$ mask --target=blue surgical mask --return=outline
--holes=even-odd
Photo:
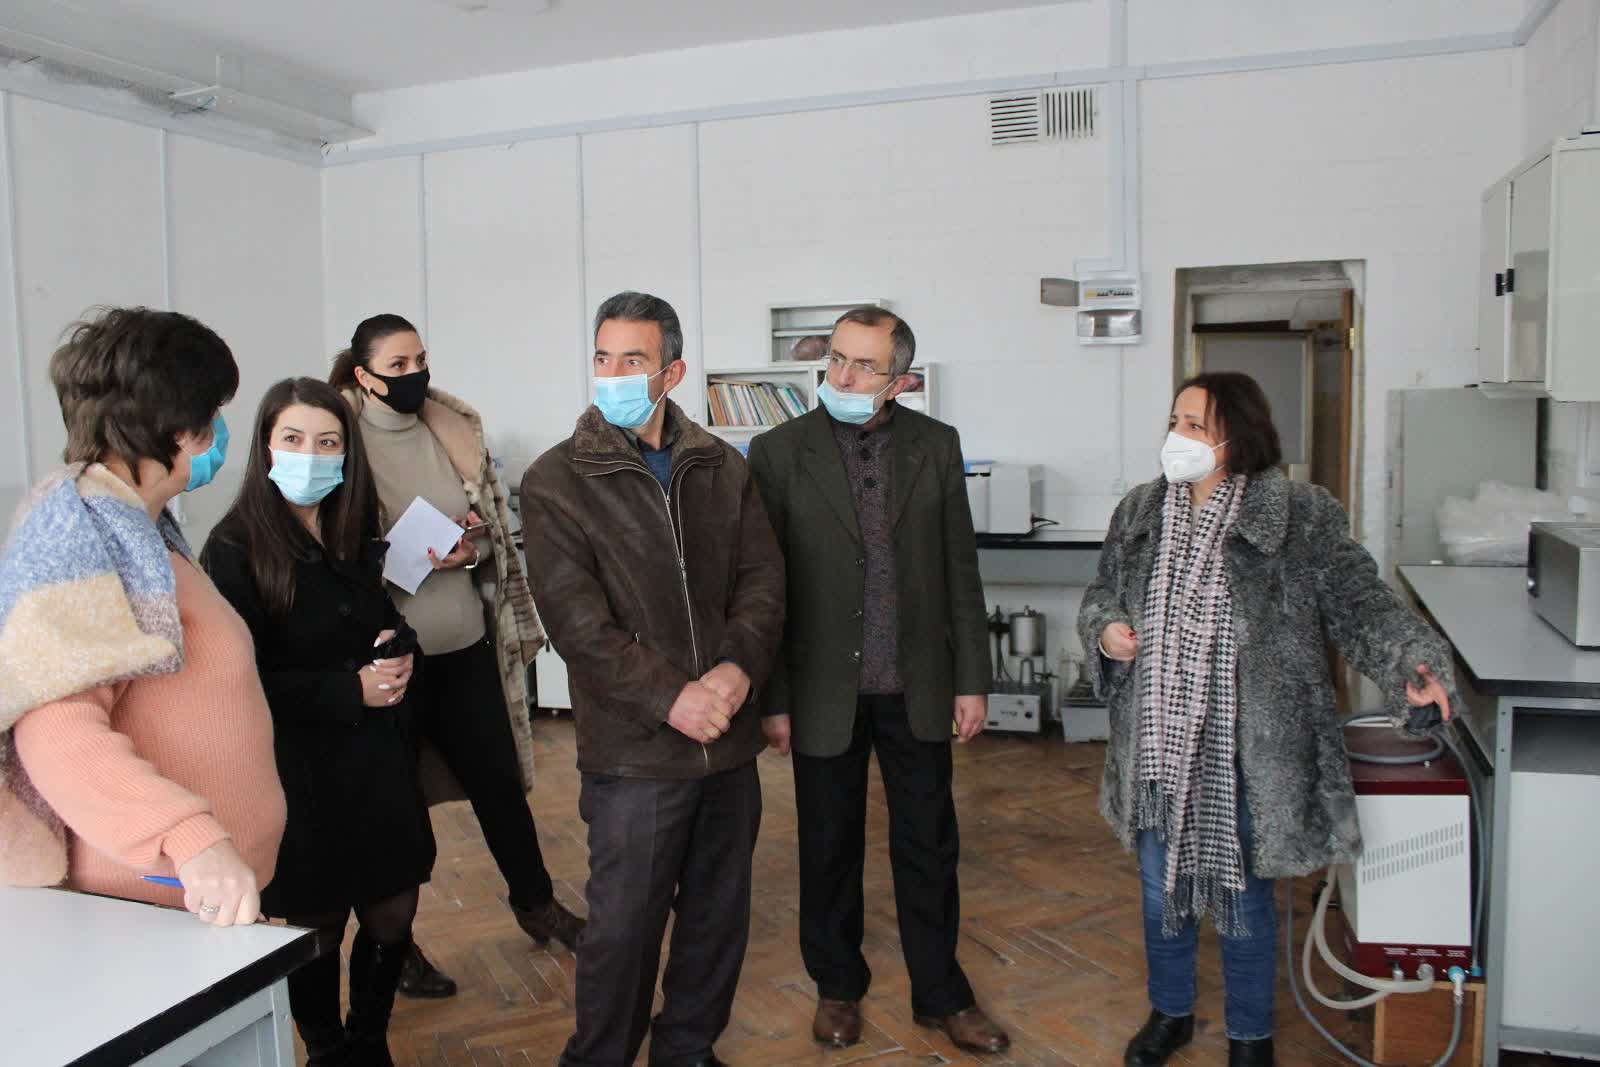
[[[861,425],[871,420],[878,410],[875,401],[894,384],[893,380],[876,394],[843,393],[839,391],[825,379],[818,388],[818,396],[830,415],[838,422],[855,425]]]
[[[271,452],[273,462],[268,476],[278,487],[286,499],[295,505],[306,506],[318,504],[343,482],[344,455],[314,454],[275,450]]]
[[[223,465],[226,457],[229,440],[229,432],[225,421],[219,413],[213,423],[213,443],[207,451],[198,455],[191,455],[191,472],[185,491],[192,492],[209,484]]]
[[[649,396],[649,382],[668,368],[664,368],[655,375],[640,374],[616,377],[594,376],[596,404],[606,421],[620,428],[633,429],[643,425],[651,418],[660,399],[652,401]]]

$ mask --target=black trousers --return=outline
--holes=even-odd
[[[504,698],[498,664],[488,638],[459,651],[427,656],[407,693],[419,719],[419,730],[435,747],[466,793],[489,849],[508,884],[510,902],[521,908],[542,907],[553,898],[553,887],[542,856],[535,826],[521,783],[519,765]]]
[[[678,780],[582,775],[579,811],[589,828],[590,873],[587,887],[588,921],[578,944],[575,986],[576,1029],[559,1062],[566,1067],[624,1067],[633,1063],[648,1031],[651,1036],[650,1064],[669,1067],[705,1061],[728,1023],[749,936],[752,857],[763,804],[756,764],[752,762],[702,779]],[[663,1008],[651,1024],[650,1014],[668,911],[675,915],[669,956],[662,982]]]
[[[903,696],[859,696],[851,744],[843,754],[833,757],[793,756],[799,836],[800,879],[800,935],[803,960],[823,999],[860,1000],[869,989],[871,974],[861,950],[864,931],[863,881],[869,757],[876,750],[889,810],[891,867],[900,936],[911,983],[912,1009],[916,1014],[942,1017],[974,1005],[974,993],[955,956],[959,931],[958,830],[952,791],[951,742],[923,742],[912,735]]]

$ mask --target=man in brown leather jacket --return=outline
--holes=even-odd
[[[559,1062],[570,1067],[631,1065],[649,1030],[652,1064],[666,1067],[719,1064],[712,1047],[728,1022],[748,939],[753,850],[762,806],[755,759],[769,741],[751,696],[767,678],[782,634],[785,588],[783,561],[755,485],[740,454],[693,422],[666,396],[685,376],[682,329],[672,307],[655,296],[628,292],[607,300],[596,315],[595,404],[580,417],[573,435],[541,456],[523,477],[521,496],[530,585],[547,633],[569,670],[581,776],[580,813],[589,828],[588,924],[579,942],[575,986],[577,1026]],[[659,1016],[649,1017],[668,911],[676,915]]]

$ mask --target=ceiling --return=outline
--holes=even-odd
[[[1043,5],[1063,0],[487,0],[185,0],[63,0],[70,7],[163,25],[209,41],[221,48],[286,62],[330,86],[356,92],[393,88],[684,48]]]

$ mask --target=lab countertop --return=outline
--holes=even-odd
[[[1512,567],[1465,567],[1412,565],[1399,568],[1400,577],[1454,647],[1478,691],[1493,696],[1517,695],[1600,700],[1600,651],[1580,649],[1533,611],[1527,594],[1525,570]]]
[[[0,1032],[4,1034],[4,1063],[103,1065],[134,1063],[257,991],[266,988],[315,956],[315,941],[308,931],[267,925],[217,930],[201,923],[188,913],[144,904],[53,889],[0,888]]]
[[[1027,535],[1002,534],[981,532],[976,535],[978,548],[983,549],[1027,549],[1038,550],[1061,549],[1098,549],[1102,547],[1105,534],[1105,530],[1070,530],[1048,527]]]

